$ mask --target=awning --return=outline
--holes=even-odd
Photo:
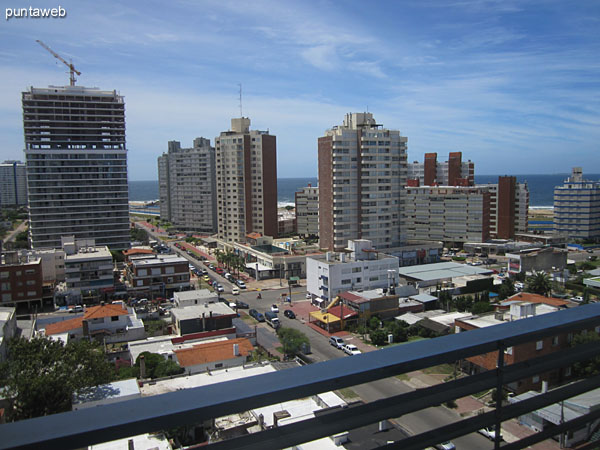
[[[290,277],[289,280],[290,281],[299,281],[300,278],[296,276],[292,276],[294,277]]]
[[[320,322],[327,324],[335,323],[340,321],[340,318],[337,317],[330,313],[323,313],[319,311],[312,311],[314,312],[310,312],[310,316]]]

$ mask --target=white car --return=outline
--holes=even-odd
[[[496,436],[496,432],[494,428],[495,427],[486,427],[477,431],[479,433],[491,440],[494,441]],[[500,440],[502,440],[502,436],[500,433]]]
[[[231,293],[234,295],[239,295],[240,293],[240,292],[239,288],[234,286],[235,287],[232,287]]]
[[[277,305],[275,304],[274,303],[271,307],[271,312],[278,313],[279,313],[279,310]]]
[[[246,289],[246,287],[245,283],[241,280],[237,280],[236,283],[237,284],[239,288],[244,289]]]
[[[450,441],[447,441],[436,445],[435,448],[439,450],[455,450],[456,448],[454,444]]]
[[[345,353],[349,355],[354,355],[361,354],[361,352],[355,345],[351,344],[347,344],[342,347],[342,348]]]

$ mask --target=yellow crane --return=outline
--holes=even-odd
[[[40,39],[35,41],[39,44],[49,52],[56,58],[62,62],[69,67],[70,73],[70,86],[75,86],[76,79],[75,74],[80,76],[81,72],[77,71],[73,65],[74,64],[68,62],[44,43]]]

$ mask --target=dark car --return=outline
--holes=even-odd
[[[296,317],[295,313],[291,310],[287,309],[285,310],[284,311],[284,316],[285,316],[291,319],[295,319]]]
[[[248,309],[249,307],[250,306],[246,303],[242,301],[238,301],[234,302],[236,303],[238,309]]]
[[[254,318],[259,322],[264,322],[265,320],[265,318],[263,314],[254,309],[250,309],[249,311],[249,315]]]

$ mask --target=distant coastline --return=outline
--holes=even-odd
[[[554,188],[563,184],[569,173],[561,174],[533,175],[515,175],[518,182],[527,182],[530,193],[530,207],[533,209],[553,209],[553,202]],[[278,178],[277,182],[278,188],[278,205],[282,206],[289,205],[293,205],[295,198],[294,193],[304,187],[308,186],[309,182],[312,186],[317,186],[317,177],[299,177],[295,178]],[[147,201],[158,200],[159,197],[157,180],[150,180],[146,181],[129,181],[129,197],[130,201]],[[475,175],[475,183],[482,184],[496,183],[499,175]],[[595,181],[600,180],[600,174],[588,174],[584,172],[584,178]]]

